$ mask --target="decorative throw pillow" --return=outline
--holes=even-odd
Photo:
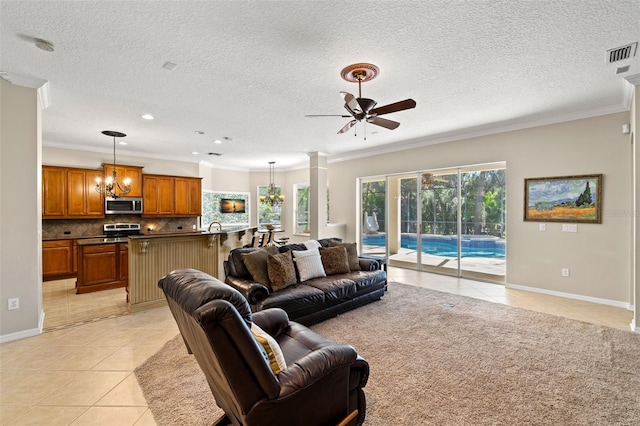
[[[286,362],[284,356],[280,347],[274,338],[267,333],[254,323],[251,326],[251,331],[254,337],[264,349],[267,355],[270,367],[274,374],[278,374],[286,368]]]
[[[308,250],[316,249],[321,247],[321,244],[316,240],[309,240],[304,242],[303,243],[303,244],[306,248]]]
[[[359,262],[358,254],[357,249],[357,243],[344,243],[332,240],[329,243],[329,247],[335,247],[344,246],[347,252],[348,258],[349,267],[350,271],[360,271],[361,269]]]
[[[318,249],[311,250],[293,251],[293,255],[294,255],[301,282],[318,277],[324,277],[326,276]]]
[[[274,246],[269,246],[257,251],[241,254],[245,265],[252,276],[253,280],[270,288],[270,283],[268,275],[267,259],[269,255],[278,254],[278,249]]]
[[[341,246],[342,247],[328,247],[326,248],[322,247],[318,249],[321,257],[321,261],[325,271],[326,275],[330,275],[346,273],[350,272],[347,252],[345,247]]]
[[[283,253],[268,256],[267,261],[268,277],[273,291],[276,292],[286,287],[296,283],[296,274],[291,254],[291,250]]]

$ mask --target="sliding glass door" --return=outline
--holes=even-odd
[[[505,245],[506,229],[506,169],[503,163],[408,173],[361,181],[361,253],[388,256],[388,265],[463,277],[475,278],[505,283],[506,273],[506,249]]]
[[[461,217],[462,230],[461,235],[462,249],[460,261],[460,272],[462,277],[479,278],[505,283],[506,270],[506,169],[503,164],[492,167],[485,166],[461,170],[461,198],[462,202]]]
[[[459,275],[457,259],[460,251],[459,224],[459,194],[458,189],[459,174],[457,169],[435,172],[424,172],[419,175],[420,182],[421,214],[422,219],[420,228],[422,232],[418,238],[421,243],[421,261],[418,269],[450,275]]]

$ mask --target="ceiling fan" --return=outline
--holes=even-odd
[[[373,64],[363,63],[358,63],[346,67],[341,71],[341,75],[344,80],[358,83],[358,98],[347,92],[340,92],[345,103],[344,106],[350,115],[306,115],[306,117],[336,116],[344,118],[353,118],[336,133],[340,134],[346,132],[357,123],[362,121],[383,127],[392,130],[396,129],[400,124],[399,122],[379,117],[383,115],[416,107],[416,102],[412,99],[407,99],[397,102],[376,108],[376,101],[369,98],[363,98],[361,92],[361,84],[375,78],[379,72],[379,68]]]

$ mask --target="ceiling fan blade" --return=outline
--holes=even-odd
[[[351,94],[347,92],[340,92],[342,97],[345,102],[345,107],[354,118],[359,119],[355,116],[362,112],[362,111],[358,103],[356,98]]]
[[[395,112],[413,108],[416,106],[416,102],[412,99],[408,99],[376,108],[375,108],[370,111],[370,114],[377,115],[381,115]]]
[[[356,122],[356,120],[352,120],[349,122],[338,131],[337,134],[341,134],[347,132]]]
[[[399,122],[394,121],[375,116],[372,116],[367,118],[367,122],[373,124],[384,127],[388,129],[393,130],[397,128],[400,124]]]
[[[304,116],[307,117],[313,117],[311,118],[318,117],[333,117],[350,118],[353,116],[349,115],[341,115],[337,114],[333,115],[329,114],[308,114]]]

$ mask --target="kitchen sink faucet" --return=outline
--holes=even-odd
[[[218,226],[218,232],[221,232],[222,230],[221,223],[216,221],[214,221],[210,223],[208,227],[208,232],[211,232],[211,229],[212,225],[217,224]]]

